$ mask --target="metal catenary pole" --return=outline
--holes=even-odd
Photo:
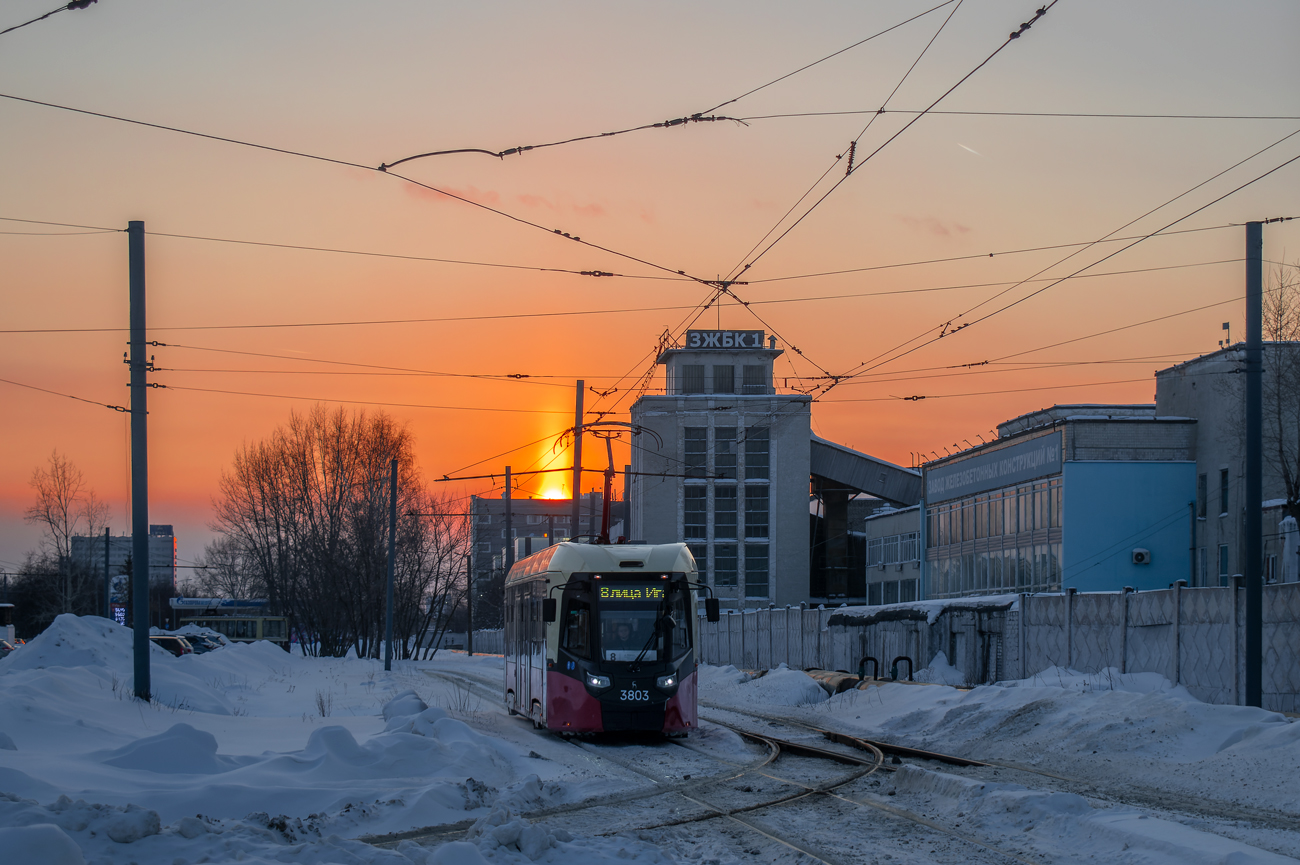
[[[574,439],[574,454],[572,483],[571,538],[575,537],[579,534],[581,499],[580,501],[582,454],[582,435],[584,384],[584,380],[576,380]]]
[[[512,521],[512,495],[511,466],[505,466],[505,491],[504,495],[505,509],[505,525],[506,545],[504,566],[507,576],[514,563],[515,550]]]
[[[396,531],[398,461],[395,457],[391,462],[390,475],[390,498],[388,542],[385,628],[385,671],[391,671],[393,648],[393,621]]]
[[[128,224],[130,324],[130,419],[131,441],[132,555],[132,600],[134,672],[134,692],[137,698],[147,701],[151,698],[149,620],[149,569],[147,426],[147,385],[144,222],[131,220]]]
[[[472,563],[470,556],[466,554],[466,576],[467,586],[466,590],[467,610],[467,653],[471,658],[474,653],[473,639],[474,635],[473,605],[474,583]]]
[[[1245,649],[1246,655],[1246,705],[1262,707],[1262,695],[1262,506],[1262,222],[1254,221],[1246,224],[1246,397],[1245,570],[1246,584]]]

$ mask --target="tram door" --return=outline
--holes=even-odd
[[[540,580],[512,586],[509,593],[508,602],[506,677],[507,687],[515,693],[515,709],[526,715],[530,715],[534,699],[544,705],[545,657],[545,625],[542,620],[541,609],[546,583]]]

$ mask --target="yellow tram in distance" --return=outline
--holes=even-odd
[[[686,544],[594,544],[562,542],[522,559],[511,568],[505,583],[505,644],[504,697],[508,712],[529,717],[536,727],[562,733],[653,731],[682,736],[697,727],[698,594],[710,590],[698,582],[697,566]],[[718,620],[718,601],[710,596],[704,601],[709,621]]]

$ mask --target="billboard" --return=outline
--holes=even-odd
[[[1041,477],[1059,473],[1062,467],[1061,433],[1055,431],[1050,434],[1037,437],[1012,445],[925,470],[925,496],[928,504],[963,497]]]

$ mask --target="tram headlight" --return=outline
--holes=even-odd
[[[610,678],[606,676],[589,673],[586,676],[586,684],[591,687],[603,689],[609,687],[611,683]]]
[[[663,690],[667,690],[676,687],[678,683],[678,676],[674,673],[667,675],[658,677],[656,680],[657,687]]]

